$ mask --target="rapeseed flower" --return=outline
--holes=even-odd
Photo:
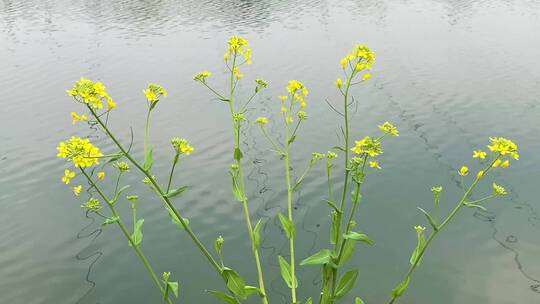
[[[375,53],[370,50],[367,46],[358,44],[348,53],[346,55],[340,62],[343,70],[349,64],[353,65],[353,72],[358,72],[365,69],[371,69],[371,65],[375,62]],[[366,81],[372,75],[363,77],[367,77]],[[364,75],[369,75],[368,73]]]
[[[173,147],[178,153],[183,154],[190,155],[194,150],[193,148],[186,139],[176,137],[170,140]]]
[[[268,123],[268,121],[269,121],[267,117],[261,117],[263,116],[259,117],[258,117],[255,122],[260,125],[264,125]]]
[[[504,187],[500,186],[495,183],[492,184],[493,190],[493,194],[498,196],[502,196],[507,194],[506,189]]]
[[[459,175],[464,176],[466,176],[468,174],[469,170],[470,169],[466,166],[462,166],[459,171]]]
[[[206,78],[211,76],[212,74],[211,72],[207,71],[203,71],[201,72],[200,72],[193,77],[193,80],[203,82],[205,82]]]
[[[128,164],[129,163],[123,162],[117,162],[112,166],[118,169],[121,173],[127,172],[131,169],[130,168]]]
[[[82,185],[78,185],[78,186],[73,187],[72,190],[75,195],[75,196],[79,196],[80,193],[82,189]]]
[[[97,177],[99,180],[103,180],[105,177],[105,172],[101,171],[97,173]]]
[[[62,182],[66,183],[64,184],[69,184],[71,179],[75,177],[76,173],[71,171],[68,169],[67,168],[64,172],[64,176],[62,178]]]
[[[224,60],[227,61],[231,55],[234,57],[238,56],[242,56],[244,60],[241,64],[245,63],[247,64],[251,64],[251,50],[248,46],[248,41],[242,37],[236,36],[231,36],[228,40],[228,49],[224,56]]]
[[[80,115],[75,112],[71,112],[70,114],[72,118],[72,124],[76,124],[79,121],[86,121],[88,120],[87,116],[83,114],[81,115]]]
[[[378,161],[370,161],[369,164],[371,168],[374,168],[381,169],[380,165],[379,165]]]
[[[378,126],[379,130],[383,133],[388,134],[392,136],[399,136],[399,132],[397,128],[387,121],[380,125]]]
[[[60,142],[57,148],[58,152],[57,157],[61,158],[65,158],[73,162],[75,167],[88,167],[99,164],[99,157],[103,156],[99,148],[90,143],[89,139],[85,139],[78,137],[72,137],[66,142]]]
[[[354,153],[359,154],[365,153],[371,157],[374,157],[378,155],[383,153],[383,151],[381,145],[379,141],[368,136],[367,136],[362,139],[357,141],[355,141],[355,147],[351,148],[351,149]]]
[[[102,100],[112,100],[108,94],[104,85],[100,82],[94,82],[83,77],[81,77],[74,85],[72,89],[66,91],[68,95],[80,99],[80,101],[91,106],[92,108],[97,109],[102,109],[103,105]]]
[[[149,83],[147,89],[143,89],[143,93],[150,104],[152,105],[159,101],[159,98],[162,96],[166,97],[168,93],[167,92],[162,86],[158,85],[157,84]]]
[[[98,200],[94,198],[90,198],[89,200],[80,206],[82,208],[91,211],[95,212],[99,211],[102,207],[99,201],[100,200]]]
[[[473,158],[476,158],[485,159],[485,158],[487,154],[487,153],[481,150],[474,150],[473,153]]]
[[[502,137],[490,137],[490,141],[491,145],[486,146],[488,147],[490,151],[499,153],[504,156],[505,155],[510,155],[513,159],[518,160],[519,159],[518,148],[516,144],[510,140]]]

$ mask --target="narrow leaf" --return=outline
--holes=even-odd
[[[344,239],[352,239],[352,240],[364,242],[370,245],[373,245],[374,243],[367,235],[360,233],[352,231],[350,231],[350,232],[343,235]]]
[[[327,264],[331,262],[332,260],[331,251],[327,249],[322,249],[322,250],[303,260],[300,263],[301,266],[306,265],[318,265]]]
[[[336,212],[331,212],[331,216],[330,235],[330,243],[332,244],[336,244],[338,240],[339,236],[339,230],[338,226],[339,224],[339,220],[338,213]]]
[[[424,214],[427,219],[429,223],[435,231],[437,231],[439,230],[437,222],[428,212],[423,209],[419,207],[417,208]]]
[[[174,189],[171,190],[165,194],[165,197],[170,198],[172,198],[177,196],[184,192],[187,188],[187,186],[184,186]]]
[[[350,239],[345,242],[345,246],[344,246],[342,255],[340,261],[338,261],[340,266],[347,262],[352,256],[355,248],[356,242],[356,240],[352,239]]]
[[[118,216],[113,216],[115,217],[108,218],[103,222],[102,226],[106,226],[107,225],[112,224],[118,221],[121,218]]]
[[[286,217],[282,213],[278,213],[278,216],[282,226],[285,232],[288,239],[290,239],[294,237],[295,233],[295,228],[293,223]]]
[[[400,297],[404,292],[408,286],[410,279],[410,277],[407,277],[404,281],[400,282],[398,286],[392,290],[392,293],[393,297]]]
[[[135,225],[133,234],[131,236],[135,246],[138,246],[142,241],[143,237],[142,230],[142,226],[144,222],[144,219],[139,219],[136,223]]]
[[[295,141],[296,137],[296,135],[292,136],[288,141],[289,146],[291,144]]]
[[[149,171],[152,166],[153,160],[152,156],[153,152],[153,147],[149,147],[145,152],[143,167],[144,170]]]
[[[176,298],[178,298],[178,292],[179,286],[178,282],[167,282],[167,288],[171,290]]]
[[[175,213],[167,206],[164,207],[167,209],[167,210],[173,224],[177,226],[179,229],[183,230],[185,229],[181,222],[177,217]],[[189,225],[189,221],[187,218],[183,218],[184,222],[188,225]]]
[[[361,298],[357,297],[355,299],[355,304],[365,304],[365,303]]]
[[[207,292],[211,294],[217,298],[229,304],[239,304],[240,302],[233,297],[223,292],[219,291],[211,290],[207,290]]]
[[[253,231],[253,246],[257,249],[259,248],[261,240],[260,237],[260,231],[262,226],[261,224],[261,220],[260,218],[255,227]]]
[[[234,151],[234,159],[238,161],[239,161],[243,158],[243,154],[240,149],[241,148],[235,148]]]
[[[240,189],[239,184],[237,180],[237,176],[232,174],[231,173],[232,187],[231,189],[233,193],[236,200],[240,202],[243,202],[244,200],[244,196],[241,190]]]
[[[260,294],[260,292],[259,288],[252,286],[245,286],[245,291],[248,297],[254,294]]]
[[[342,277],[340,280],[336,289],[335,298],[338,299],[344,296],[345,295],[353,288],[358,275],[358,271],[359,270],[355,269],[353,270],[347,271]]]
[[[223,273],[227,281],[227,286],[231,292],[232,292],[237,296],[243,299],[247,299],[247,296],[245,288],[246,285],[244,280],[239,274],[234,271],[230,269],[225,269],[224,268]]]
[[[278,256],[278,258],[280,269],[281,275],[283,279],[288,286],[289,288],[293,288],[293,280],[292,276],[291,267],[289,264],[282,256]],[[294,278],[294,287],[295,289],[298,285],[296,278]]]
[[[484,211],[489,211],[486,208],[480,205],[475,204],[471,203],[464,202],[464,205],[471,208],[476,208],[480,209]]]

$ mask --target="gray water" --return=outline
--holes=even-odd
[[[153,116],[152,141],[156,149],[154,174],[164,179],[172,156],[168,141],[172,136],[188,137],[197,151],[183,163],[175,181],[191,186],[188,192],[174,202],[191,221],[191,226],[209,246],[218,234],[224,235],[226,262],[254,284],[256,280],[240,207],[230,195],[227,169],[231,159],[232,136],[226,105],[212,100],[209,93],[190,79],[198,70],[212,70],[217,87],[225,83],[222,60],[226,38],[237,33],[250,40],[254,63],[247,70],[243,90],[251,90],[250,80],[261,76],[271,84],[250,110],[249,118],[278,113],[278,100],[288,79],[301,79],[310,90],[307,110],[310,116],[294,146],[292,164],[296,176],[313,150],[324,152],[336,144],[340,118],[325,104],[339,102],[333,82],[340,73],[339,59],[356,43],[368,44],[379,56],[370,82],[354,90],[360,105],[352,123],[353,138],[375,133],[377,124],[389,119],[401,130],[398,138],[387,141],[381,163],[384,169],[368,178],[358,219],[359,227],[376,241],[374,248],[359,247],[349,267],[360,267],[359,281],[351,295],[359,295],[368,303],[383,303],[408,267],[409,254],[416,244],[412,227],[425,221],[415,207],[431,205],[431,185],[444,185],[443,205],[447,211],[463,190],[455,170],[464,163],[472,165],[471,150],[484,147],[489,136],[506,136],[520,145],[521,160],[494,178],[510,192],[508,196],[490,203],[488,212],[465,210],[431,247],[401,303],[491,303],[540,303],[540,204],[538,200],[540,133],[540,62],[540,3],[536,1],[488,0],[247,1],[0,1],[0,231],[0,303],[86,303],[159,303],[159,297],[143,268],[115,226],[100,229],[101,218],[84,213],[68,188],[59,181],[66,163],[55,158],[56,143],[72,135],[92,136],[105,152],[115,152],[109,141],[80,124],[72,127],[69,112],[82,110],[64,93],[80,76],[103,81],[119,107],[111,118],[111,128],[127,143],[130,125],[134,129],[136,153],[140,156],[145,101],[141,91],[149,81],[159,83],[169,90],[169,96],[161,101]],[[180,280],[181,303],[215,303],[203,289],[222,289],[220,281],[183,233],[174,231],[162,206],[140,183],[141,176],[132,173],[129,181],[141,197],[141,215],[146,219],[143,247],[158,272],[169,271]],[[288,247],[275,215],[285,207],[281,162],[260,138],[257,128],[245,128],[244,145],[252,214],[264,222],[263,262],[272,303],[286,303],[289,294],[279,275],[277,255],[287,255]],[[311,173],[295,199],[298,236],[297,257],[305,257],[328,244],[328,209],[324,202],[324,171],[319,167]],[[300,267],[301,297],[318,294],[318,268]],[[128,217],[128,206],[122,201],[121,212]],[[279,125],[270,124],[271,131],[279,135]],[[490,190],[487,182],[476,195]]]

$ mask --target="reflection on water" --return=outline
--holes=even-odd
[[[74,133],[96,136],[81,126],[72,127],[68,113],[77,109],[63,93],[80,75],[104,81],[120,108],[111,125],[124,141],[130,140],[130,125],[139,139],[144,111],[141,90],[149,80],[164,85],[171,93],[156,112],[152,137],[158,148],[155,175],[166,175],[169,158],[168,139],[176,135],[191,139],[197,151],[184,164],[178,178],[191,186],[187,194],[176,202],[208,245],[220,233],[227,239],[224,248],[227,262],[253,283],[256,275],[250,265],[242,214],[229,195],[227,172],[232,146],[226,109],[211,100],[204,90],[190,81],[193,74],[203,69],[213,70],[217,87],[222,84],[221,59],[226,37],[239,33],[251,40],[255,63],[246,72],[246,83],[259,76],[269,81],[271,87],[255,104],[250,118],[277,113],[276,99],[289,78],[301,79],[310,89],[309,118],[293,153],[294,175],[312,151],[325,151],[336,144],[339,118],[323,101],[336,102],[338,97],[331,83],[339,74],[339,59],[355,42],[368,44],[379,54],[372,82],[356,91],[360,104],[353,125],[354,138],[375,132],[375,125],[389,119],[401,129],[399,140],[388,142],[382,162],[384,170],[369,179],[358,221],[360,228],[377,241],[373,248],[360,248],[351,264],[361,268],[361,278],[354,292],[370,303],[383,303],[393,285],[407,267],[407,256],[414,245],[413,225],[423,221],[415,206],[429,206],[431,185],[445,184],[445,207],[463,190],[455,169],[470,161],[470,151],[485,144],[488,136],[498,135],[513,138],[520,146],[522,159],[497,180],[510,191],[507,199],[491,203],[487,212],[467,210],[435,243],[403,301],[419,303],[537,303],[540,298],[540,239],[540,208],[535,190],[538,179],[540,68],[536,53],[540,46],[540,3],[536,1],[465,0],[305,1],[0,1],[0,101],[2,106],[0,136],[0,248],[0,303],[154,303],[157,296],[144,272],[116,229],[100,226],[101,219],[82,212],[70,193],[58,181],[64,164],[53,158],[56,142]],[[264,222],[263,260],[274,302],[285,302],[288,294],[279,277],[278,255],[287,255],[287,245],[275,216],[285,208],[281,166],[254,128],[243,129],[251,208]],[[158,271],[171,271],[180,278],[184,303],[211,302],[202,288],[219,289],[221,285],[185,236],[170,230],[166,214],[140,184],[141,176],[133,175],[129,181],[139,192],[146,221],[144,247]],[[307,256],[328,243],[327,210],[323,202],[324,172],[318,167],[295,198],[300,240],[299,257]],[[301,297],[317,294],[318,269],[301,267],[299,275],[302,279]],[[114,151],[109,142],[97,136],[97,143],[106,151]],[[269,125],[270,130],[279,134],[279,126]],[[135,142],[139,155],[141,142]]]

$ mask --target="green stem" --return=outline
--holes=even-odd
[[[179,158],[179,152],[177,151],[176,150],[175,155],[173,159],[173,162],[170,173],[167,185],[166,192],[167,193],[169,192],[172,181],[174,170]]]
[[[247,196],[245,190],[245,185],[242,166],[240,157],[235,157],[235,161],[238,168],[238,174],[240,190],[243,198],[242,203],[249,238],[250,238],[252,252],[255,260],[258,276],[258,280],[259,288],[262,304],[268,304],[267,294],[265,290],[263,273],[258,250],[254,244],[253,229],[250,217],[251,216],[247,202]],[[234,134],[234,151],[240,150],[240,122],[236,122],[234,118],[234,96],[235,84],[233,71],[236,63],[237,54],[235,53],[233,58],[233,62],[230,74],[229,106]]]
[[[293,187],[291,184],[290,170],[289,159],[289,146],[290,148],[289,139],[290,141],[288,128],[285,128],[285,132],[284,155],[284,164],[285,174],[287,189],[287,204],[288,220],[294,225],[293,214],[292,197]],[[289,239],[290,255],[291,277],[292,278],[291,291],[292,304],[296,304],[296,288],[295,281],[296,283],[295,266],[294,238],[294,234],[292,234]]]
[[[148,260],[138,245],[136,245],[132,238],[127,229],[121,220],[114,206],[97,185],[93,181],[83,168],[79,168],[83,174],[87,179],[90,184],[97,192],[102,199],[106,202],[110,209],[113,216],[114,217],[119,219],[116,222],[120,229],[131,245],[139,259],[140,259],[150,276],[155,286],[159,289],[161,294],[165,297],[165,290],[161,284],[155,272],[151,266]],[[172,304],[172,301],[167,297],[163,299],[167,304]]]
[[[146,176],[158,194],[167,207],[171,209],[186,232],[198,248],[224,280],[225,279],[222,273],[222,269],[196,235],[183,218],[179,212],[165,195],[165,193],[152,175],[146,170],[133,158],[104,124],[97,116],[95,112],[91,107],[87,105],[88,108],[99,124],[114,143],[131,163],[142,173]]]
[[[146,156],[149,148],[148,144],[149,138],[149,126],[151,111],[151,109],[149,108],[147,113],[145,125],[144,136],[144,152],[146,158]]]
[[[419,262],[423,256],[427,249],[429,245],[438,233],[440,233],[445,226],[450,222],[465,204],[466,200],[474,189],[482,177],[485,176],[492,167],[495,162],[500,158],[500,153],[484,171],[484,175],[482,176],[477,176],[473,182],[465,192],[458,203],[451,212],[441,224],[437,227],[438,229],[432,231],[425,244],[419,253],[418,257],[415,261],[411,266],[403,278],[402,282],[403,281],[411,277],[417,267]],[[390,300],[389,300],[388,304],[393,304],[400,296],[392,295]]]

